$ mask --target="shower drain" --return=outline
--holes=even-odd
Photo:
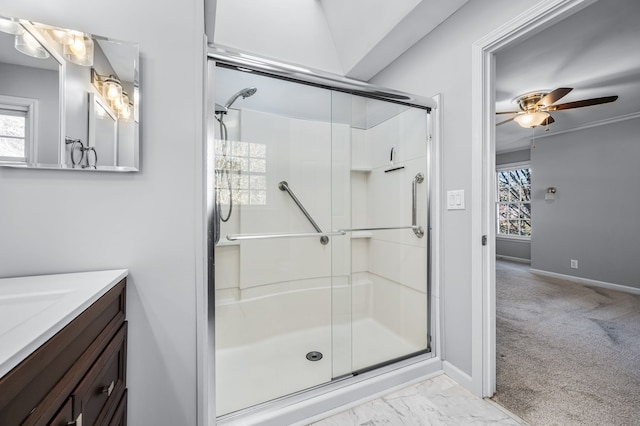
[[[312,351],[306,354],[306,359],[310,361],[318,361],[322,359],[323,358],[323,354],[320,352],[316,351]]]

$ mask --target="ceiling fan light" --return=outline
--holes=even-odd
[[[517,115],[514,119],[521,127],[528,128],[535,127],[541,125],[550,115],[549,113],[542,111],[537,111],[533,112],[527,112],[524,114]]]

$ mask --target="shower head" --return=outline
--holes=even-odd
[[[229,108],[236,101],[238,97],[242,97],[244,99],[251,96],[255,94],[257,90],[257,88],[253,87],[249,87],[241,90],[236,93],[226,102],[224,106],[225,110]],[[217,108],[216,106],[216,110],[217,112]]]

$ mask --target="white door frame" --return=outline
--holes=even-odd
[[[496,334],[495,239],[495,128],[494,122],[495,112],[494,88],[495,84],[495,53],[519,40],[539,32],[597,1],[598,0],[544,0],[473,44],[472,49],[472,114],[471,118],[472,134],[472,233],[474,242],[472,246],[472,362],[473,392],[482,397],[492,396],[496,390]],[[481,245],[483,235],[487,240],[487,246]]]

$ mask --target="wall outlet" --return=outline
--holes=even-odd
[[[570,267],[573,269],[578,269],[578,260],[572,259],[570,261]]]

